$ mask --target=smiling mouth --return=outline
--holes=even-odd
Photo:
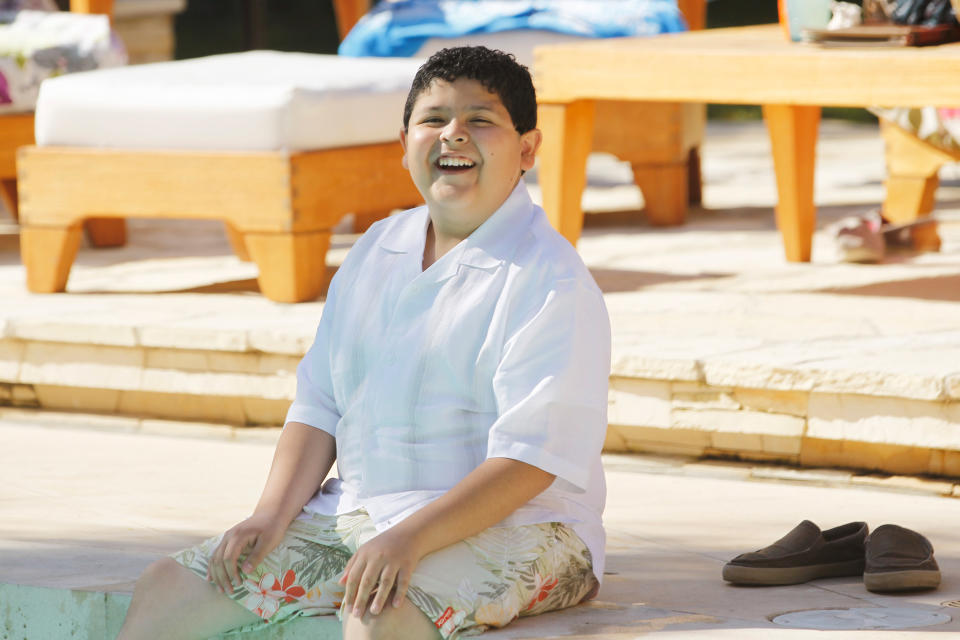
[[[439,169],[446,171],[452,171],[456,172],[468,170],[476,166],[476,163],[466,158],[460,157],[441,157],[435,162],[435,166]]]

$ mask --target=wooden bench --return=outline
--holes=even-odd
[[[402,104],[417,64],[414,60],[375,61],[308,54],[249,52],[196,60],[137,66],[54,79],[44,85],[36,114],[44,140],[89,140],[20,148],[18,159],[22,256],[30,292],[63,292],[81,240],[81,228],[85,219],[164,218],[204,218],[225,220],[235,253],[249,257],[258,265],[260,292],[275,302],[299,302],[315,299],[326,286],[325,258],[333,228],[347,213],[355,213],[362,226],[395,210],[423,202],[401,161],[400,129]],[[367,111],[364,127],[344,127],[359,100]],[[86,106],[87,95],[118,100],[116,108],[105,106],[98,112]],[[197,99],[202,107],[197,118],[183,115]],[[384,104],[397,113],[395,121],[379,117]],[[248,118],[252,109],[266,132],[261,135]],[[170,138],[158,140],[150,128],[169,130]],[[194,144],[198,134],[216,146],[208,148]],[[95,122],[85,129],[77,117]],[[170,103],[173,90],[182,102]],[[218,127],[219,134],[211,138],[206,133]],[[212,118],[209,109],[227,116]]]

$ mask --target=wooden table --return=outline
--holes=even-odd
[[[591,146],[595,101],[603,100],[761,104],[770,135],[778,193],[776,213],[788,261],[809,261],[816,214],[813,198],[815,150],[821,106],[960,106],[960,43],[922,48],[824,48],[814,45],[789,43],[777,24],[661,35],[653,38],[619,39],[540,47],[535,50],[535,74],[544,140],[540,154],[539,178],[545,209],[555,227],[574,244],[580,236],[583,218],[580,202],[585,183],[586,159]]]

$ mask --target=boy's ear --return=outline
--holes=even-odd
[[[542,142],[542,132],[538,129],[533,129],[521,135],[520,139],[521,145],[521,167],[524,171],[528,171],[532,169],[535,163],[536,154]]]
[[[400,140],[401,146],[403,150],[403,154],[401,162],[403,167],[409,170],[409,167],[406,154],[407,150],[406,145],[406,131],[401,127],[400,134]]]

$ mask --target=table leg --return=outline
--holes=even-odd
[[[65,291],[67,281],[82,238],[82,231],[79,222],[69,226],[55,227],[43,227],[21,226],[20,233],[21,258],[25,268],[28,291],[36,293],[53,293]]]
[[[809,262],[811,257],[812,239],[816,217],[816,211],[813,200],[815,157],[816,144],[821,110],[819,106],[776,105],[763,105],[763,112],[770,136],[778,194],[778,203],[776,209],[777,224],[782,235],[787,260],[794,262]]]
[[[543,137],[539,158],[538,178],[542,193],[544,208],[551,223],[562,235],[575,245],[582,229],[583,219],[581,201],[586,182],[586,161],[592,145],[594,118],[594,101],[577,101],[566,104],[540,104],[538,114],[539,124]]]
[[[247,232],[242,230],[247,250],[259,269],[258,281],[262,294],[269,299],[277,302],[294,303],[314,300],[322,293],[327,283],[327,275],[325,259],[332,233],[328,230],[296,232]]]

